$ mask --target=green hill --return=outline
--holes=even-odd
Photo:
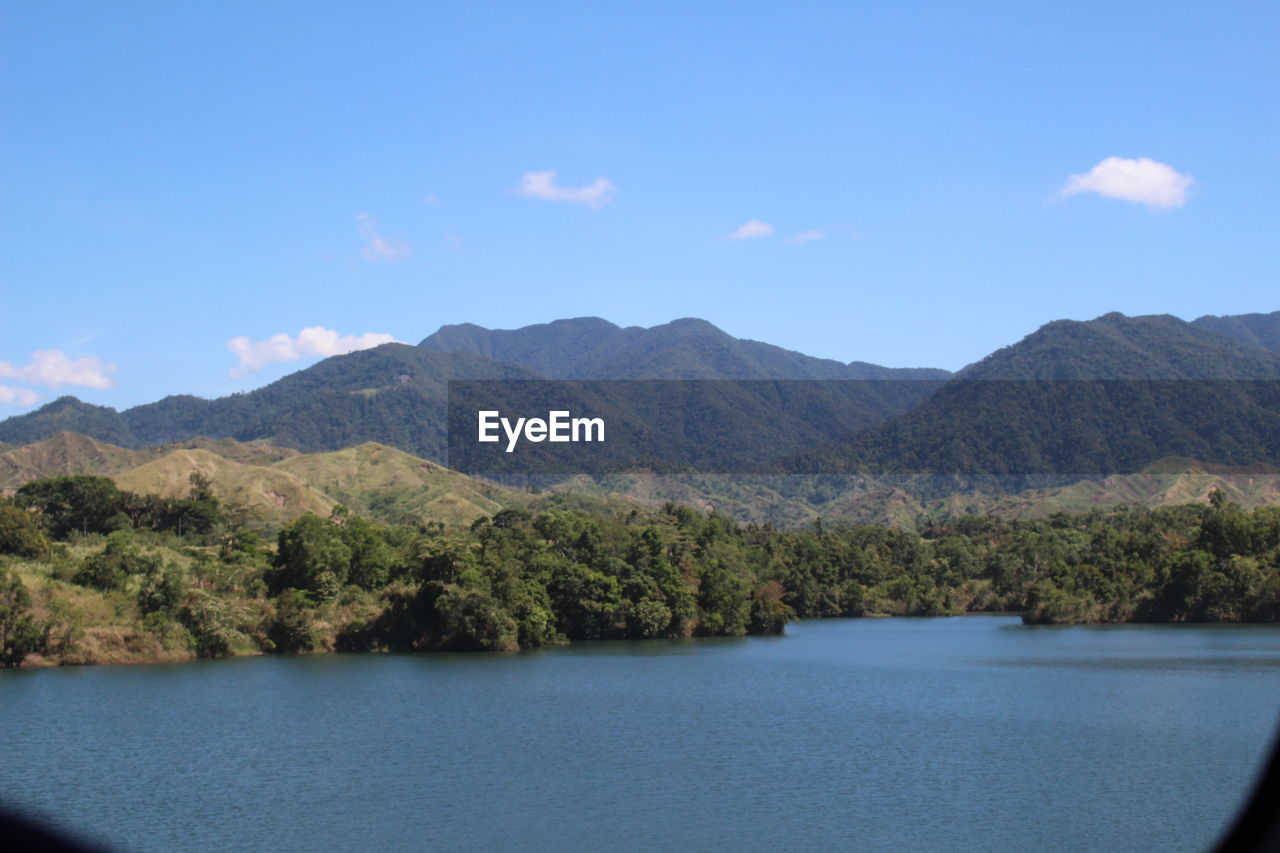
[[[287,473],[360,514],[389,523],[439,521],[448,525],[463,525],[495,512],[512,503],[516,493],[468,477],[388,446],[368,442],[342,451],[301,455],[276,463],[273,468]]]
[[[213,491],[221,500],[248,508],[256,515],[260,523],[269,526],[279,526],[309,512],[327,516],[335,505],[333,500],[288,472],[267,466],[243,464],[203,449],[177,450],[113,477],[119,487],[132,492],[172,498],[185,497],[190,491],[190,475],[196,472],[211,479]]]

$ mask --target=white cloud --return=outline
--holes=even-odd
[[[28,407],[33,405],[40,399],[38,394],[32,390],[27,388],[15,387],[0,385],[0,403],[15,404],[22,407]]]
[[[232,378],[241,378],[252,372],[260,371],[267,363],[292,361],[312,357],[339,355],[370,348],[395,341],[393,336],[383,333],[365,333],[361,335],[343,335],[333,330],[317,326],[303,329],[296,338],[282,333],[260,340],[253,340],[246,336],[238,336],[227,341],[227,348],[239,358],[239,365],[228,372]]]
[[[813,241],[824,239],[827,236],[825,231],[818,229],[812,229],[803,231],[786,238],[787,243],[798,245]]]
[[[597,178],[593,183],[578,187],[557,186],[554,182],[556,171],[525,172],[521,179],[520,192],[526,196],[551,201],[569,202],[595,208],[599,208],[610,202],[616,191],[615,185],[604,177]]]
[[[1107,197],[1120,199],[1158,208],[1180,207],[1185,203],[1187,190],[1195,180],[1191,177],[1178,172],[1170,166],[1147,158],[1129,159],[1112,156],[1103,160],[1087,173],[1069,176],[1059,195],[1066,197],[1090,192]]]
[[[727,239],[736,240],[756,238],[770,236],[774,234],[774,229],[772,225],[753,218],[744,223],[726,237]]]
[[[356,217],[359,235],[364,244],[360,250],[361,255],[371,262],[391,262],[407,257],[412,253],[408,243],[383,237],[378,232],[376,222],[370,214],[361,211]]]
[[[427,204],[434,205],[439,203],[439,198],[434,194],[426,194],[422,196],[422,201]]]
[[[83,357],[72,360],[59,349],[33,351],[30,362],[24,366],[16,366],[8,362],[0,361],[0,378],[11,379],[58,388],[61,384],[101,389],[115,388],[116,382],[109,374],[117,373],[116,365],[103,363],[96,357]]]

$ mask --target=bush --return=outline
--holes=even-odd
[[[32,512],[10,504],[0,505],[0,554],[8,554],[37,559],[46,555],[50,547],[49,541],[41,529],[37,516]]]

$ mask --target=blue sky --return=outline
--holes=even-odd
[[[704,317],[731,333],[842,361],[958,368],[1056,318],[1086,319],[1111,311],[1194,316],[1278,310],[1276,217],[1279,12],[1265,4],[397,3],[3,3],[0,7],[0,241],[0,418],[68,393],[120,408],[179,392],[215,396],[264,384],[327,353],[391,338],[414,343],[447,322],[507,328],[585,314],[647,326],[686,316]]]

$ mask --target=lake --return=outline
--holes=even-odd
[[[4,732],[0,795],[5,803],[126,851],[707,850],[1200,850],[1210,845],[1241,802],[1268,749],[1280,708],[1280,628],[1253,626],[1023,627],[1015,616],[807,621],[789,626],[787,637],[591,643],[513,654],[335,655],[248,658],[163,665],[0,672],[0,711]]]

